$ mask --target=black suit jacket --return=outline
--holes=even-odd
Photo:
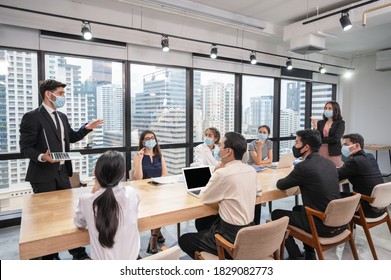
[[[336,156],[341,155],[341,139],[344,133],[345,129],[345,122],[342,120],[333,121],[332,125],[329,131],[329,136],[324,138],[323,134],[323,130],[325,125],[325,121],[324,120],[320,120],[319,122],[318,120],[317,128],[321,135],[322,143],[327,144],[328,144],[328,149],[330,157],[331,156]]]
[[[22,119],[20,127],[20,145],[21,153],[30,159],[26,177],[26,181],[33,183],[45,183],[53,181],[58,175],[59,163],[39,162],[38,158],[40,154],[44,153],[48,150],[43,131],[45,130],[51,152],[62,152],[62,143],[59,136],[56,132],[56,127],[54,122],[46,109],[41,105],[40,107],[25,114]],[[59,117],[63,123],[64,129],[65,150],[70,151],[70,143],[74,143],[84,138],[91,130],[87,130],[84,125],[77,131],[75,131],[70,127],[67,116],[57,110]],[[69,176],[72,176],[72,166],[71,161],[65,161],[65,165]]]
[[[302,196],[303,205],[324,212],[329,202],[335,199],[340,198],[338,173],[334,163],[328,159],[321,156],[317,152],[313,152],[305,158],[305,160],[297,164],[289,175],[282,179],[278,180],[277,185],[277,189],[285,190],[299,185]]]
[[[376,160],[372,154],[363,152],[362,150],[349,157],[348,159],[341,168],[338,169],[338,174],[340,180],[348,179],[353,186],[354,191],[362,194],[370,196],[374,187],[379,184],[384,183],[378,164]],[[367,217],[376,217],[380,215],[379,213],[372,209],[368,202],[362,200],[362,204],[364,212]]]

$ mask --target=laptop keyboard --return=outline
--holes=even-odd
[[[195,190],[190,192],[194,193],[192,194],[199,195],[201,191],[201,190]]]
[[[66,153],[53,153],[52,155],[55,160],[66,160],[70,159],[69,155]]]

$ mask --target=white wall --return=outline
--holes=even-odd
[[[354,75],[348,80],[341,79],[340,87],[342,111],[346,124],[346,128],[345,133],[360,133],[364,138],[366,143],[382,144],[391,145],[391,71],[381,72],[375,70],[375,65],[376,59],[375,55],[358,58],[353,61],[353,67],[356,69]],[[390,173],[390,163],[388,155],[388,151],[379,151],[379,162],[382,172],[386,173]]]

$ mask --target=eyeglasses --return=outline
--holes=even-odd
[[[153,140],[156,138],[153,136],[152,137],[144,138],[144,141]]]

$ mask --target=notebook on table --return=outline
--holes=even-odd
[[[190,167],[182,168],[182,172],[187,191],[189,194],[198,198],[201,191],[207,184],[212,174],[209,166],[202,166],[200,167]]]
[[[43,129],[45,139],[48,149],[49,152],[53,160],[58,160],[62,161],[71,160],[82,159],[83,157],[81,153],[77,152],[51,152],[49,144],[47,138],[45,129]]]
[[[277,169],[284,168],[292,166],[295,159],[292,153],[288,153],[290,154],[285,154],[281,155],[279,162],[275,165],[272,165],[266,167]]]

